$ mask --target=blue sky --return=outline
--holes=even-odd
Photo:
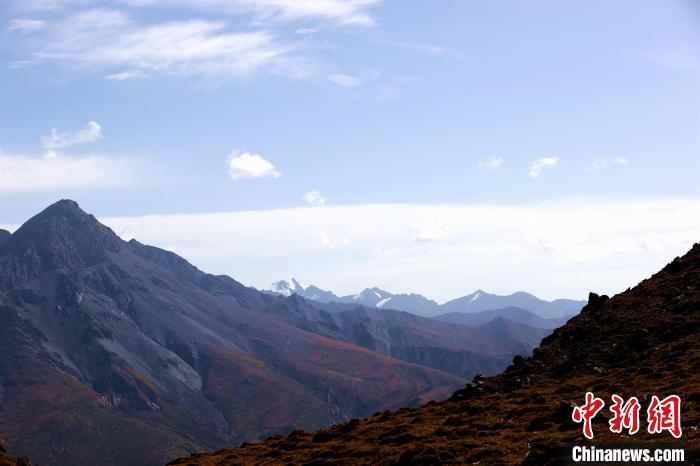
[[[694,1],[545,1],[205,0],[177,1],[151,0],[0,0],[0,222],[11,228],[56,199],[70,197],[101,218],[113,219],[115,230],[178,251],[206,270],[227,274],[258,287],[289,274],[344,293],[375,284],[397,291],[419,291],[441,300],[467,293],[478,287],[502,292],[529,289],[545,296],[584,295],[588,288],[624,289],[700,239],[700,224],[686,218],[700,196],[700,9]],[[227,232],[231,240],[248,242],[234,247],[217,233],[218,224],[191,226],[195,214],[218,213],[237,218],[249,211],[260,216]],[[509,233],[500,239],[519,252],[532,247],[539,254],[510,260],[497,243],[483,243],[485,238],[499,238],[505,226],[486,220],[499,213],[511,216]],[[583,235],[557,227],[576,211]],[[650,217],[660,211],[678,213],[661,226]],[[605,235],[596,233],[592,219],[614,223]],[[618,224],[620,211],[634,211],[634,224]],[[548,223],[524,227],[524,214]],[[144,220],[155,216],[169,224],[170,228]],[[301,217],[309,225],[292,236]],[[567,248],[590,252],[572,258]],[[454,215],[473,215],[469,226]],[[309,247],[290,253],[307,239]]]

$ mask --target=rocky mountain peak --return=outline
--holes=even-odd
[[[0,245],[0,254],[12,254],[16,257],[15,266],[19,263],[24,267],[23,274],[45,270],[57,270],[88,266],[101,261],[108,252],[115,253],[119,251],[123,243],[113,231],[100,223],[94,216],[83,211],[75,201],[65,199],[55,203],[30,219]]]

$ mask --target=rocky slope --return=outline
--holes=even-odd
[[[297,427],[312,429],[368,415],[377,410],[419,405],[429,400],[445,398],[464,382],[475,356],[455,343],[458,336],[467,334],[461,326],[439,323],[427,329],[409,318],[384,319],[360,314],[337,326],[330,313],[314,308],[298,297],[287,298],[263,294],[228,277],[205,274],[176,254],[133,241],[126,243],[71,201],[60,201],[34,217],[0,243],[0,383],[0,434],[14,455],[26,455],[42,465],[98,464],[102,465],[155,464],[193,452],[207,450],[287,432]],[[493,344],[477,354],[492,364],[495,357],[503,365],[517,342],[502,350]],[[410,356],[434,351],[448,353],[453,374],[426,366],[442,367],[443,361],[434,355],[423,359]],[[360,346],[350,327],[374,332],[371,345]]]
[[[294,431],[288,437],[276,436],[259,443],[179,460],[172,464],[212,465],[243,464],[465,464],[557,464],[570,457],[571,445],[607,442],[662,442],[685,446],[688,452],[700,450],[700,321],[700,244],[696,244],[687,255],[672,262],[661,271],[633,288],[610,299],[592,294],[582,312],[545,339],[530,359],[516,358],[506,371],[495,377],[477,378],[446,401],[429,403],[419,408],[377,413],[366,419],[355,420],[315,432]],[[651,435],[647,433],[645,411],[641,415],[642,429],[633,437],[611,433],[607,428],[609,399],[614,392],[626,398],[637,396],[645,409],[652,395],[665,396],[675,393],[681,397],[683,436],[678,442],[668,433]],[[607,401],[606,408],[594,420],[595,439],[591,442],[583,439],[581,426],[570,420],[573,406],[582,403],[586,390]]]

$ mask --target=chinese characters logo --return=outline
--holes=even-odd
[[[676,395],[671,395],[661,400],[654,394],[647,409],[647,431],[651,434],[658,434],[667,431],[676,438],[680,438],[682,434],[681,423],[681,398]],[[609,409],[613,413],[613,417],[608,421],[610,431],[614,433],[622,433],[625,428],[630,435],[636,434],[640,428],[639,414],[641,406],[637,397],[631,397],[626,401],[618,395],[612,395],[612,404]],[[590,440],[594,437],[592,425],[592,419],[605,407],[605,402],[600,398],[595,397],[594,393],[586,392],[585,403],[581,406],[576,406],[572,413],[572,418],[575,423],[583,423],[583,435]]]

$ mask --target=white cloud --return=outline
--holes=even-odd
[[[208,272],[228,274],[250,285],[265,286],[280,276],[303,274],[309,282],[342,293],[351,293],[373,284],[397,292],[420,292],[434,299],[444,300],[464,295],[477,288],[500,293],[526,290],[547,298],[566,297],[584,298],[589,291],[615,293],[634,285],[700,240],[700,199],[661,199],[645,201],[572,201],[535,205],[430,205],[388,204],[312,207],[263,211],[145,216],[104,220],[118,232],[123,231],[143,242],[172,249]],[[440,241],[417,241],[411,230],[423,232],[422,237],[441,236]]]
[[[69,7],[73,7],[86,5],[92,2],[94,0],[15,0],[14,2],[20,9],[31,11],[39,11],[58,10]]]
[[[318,190],[313,190],[304,194],[303,199],[308,205],[317,206],[324,206],[326,203],[326,198],[324,198]]]
[[[145,73],[140,71],[124,71],[122,72],[114,73],[106,75],[105,78],[109,80],[118,81],[123,81],[144,78],[149,76]]]
[[[157,75],[194,75],[245,78],[253,73],[265,70],[294,78],[308,77],[310,66],[304,58],[295,55],[301,45],[281,42],[271,33],[263,30],[242,32],[233,30],[223,21],[188,20],[167,22],[150,25],[137,24],[129,15],[121,11],[100,9],[80,12],[69,16],[48,28],[42,36],[41,45],[35,50],[31,50],[32,62],[59,62],[75,64],[106,72],[108,79],[121,80]]]
[[[280,172],[276,170],[272,163],[257,154],[253,154],[246,152],[241,153],[235,152],[229,156],[228,165],[229,163],[229,174],[233,180],[237,180],[247,178],[270,177],[277,178],[281,176]]]
[[[385,41],[386,44],[403,49],[409,50],[421,54],[435,56],[446,56],[458,58],[465,58],[464,54],[452,50],[446,47],[439,45],[422,43],[418,43],[402,41]]]
[[[121,0],[135,6],[148,6],[152,5],[169,6],[182,6],[193,9],[208,10],[224,13],[233,14],[253,13],[264,19],[273,19],[285,21],[319,20],[347,26],[370,26],[374,24],[375,20],[368,10],[381,2],[378,0],[166,0]]]
[[[540,176],[544,168],[552,168],[557,166],[559,161],[559,157],[550,157],[546,158],[542,158],[535,160],[532,164],[528,175],[532,178],[536,178]]]
[[[340,86],[348,88],[355,88],[366,84],[370,81],[378,79],[382,74],[377,70],[367,70],[358,75],[352,75],[339,73],[337,74],[331,74],[326,77],[328,80]]]
[[[0,153],[0,192],[20,192],[41,191],[71,188],[99,188],[126,185],[132,177],[131,163],[124,159],[116,159],[99,155],[84,156],[80,157],[68,155],[64,155],[50,151],[42,156],[9,155]]]
[[[357,87],[365,83],[363,80],[357,77],[345,74],[332,74],[327,76],[328,80],[340,86],[350,88]]]
[[[43,136],[41,139],[42,144],[45,149],[51,150],[64,148],[87,143],[93,142],[101,138],[102,134],[101,126],[96,121],[90,121],[83,129],[76,131],[59,132],[55,129],[52,129],[50,134]]]
[[[42,29],[46,27],[47,23],[43,20],[27,19],[14,19],[9,21],[8,26],[8,30],[12,31],[31,32],[37,31]]]
[[[619,157],[621,158],[606,159],[604,158],[596,158],[591,164],[586,167],[586,170],[591,171],[597,171],[605,169],[612,165],[625,166],[628,164],[628,159]]]
[[[321,29],[318,27],[313,27],[311,28],[299,28],[294,31],[295,34],[302,35],[309,35],[318,33]]]
[[[409,229],[409,234],[417,241],[434,241],[443,239],[447,236],[446,225],[437,220],[425,220],[413,226]]]
[[[504,161],[501,157],[491,156],[489,159],[478,163],[478,167],[483,169],[487,171],[493,171],[499,168],[503,165]]]

